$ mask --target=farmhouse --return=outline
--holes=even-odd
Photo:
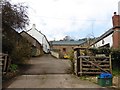
[[[42,45],[43,49],[43,50],[45,53],[49,53],[50,47],[49,43],[46,37],[46,36],[36,29],[35,24],[33,24],[33,26],[30,30],[26,31],[27,33],[33,37]]]
[[[112,18],[113,24],[113,28],[110,29],[103,34],[90,44],[91,47],[107,47],[120,48],[120,15],[116,15],[116,12],[114,12],[114,16]]]

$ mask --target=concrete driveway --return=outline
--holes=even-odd
[[[66,74],[71,72],[71,68],[70,61],[65,59],[57,59],[53,57],[50,55],[45,55],[41,57],[39,57],[31,58],[30,62],[28,63],[27,67],[29,67],[25,72],[24,69],[22,74],[27,75],[34,75],[49,74]]]
[[[71,69],[70,65],[70,61],[65,59],[58,59],[54,58],[49,55],[45,55],[41,57],[33,58],[31,59],[28,66],[30,67],[26,70],[23,70],[22,75],[15,78],[14,77],[14,81],[6,88],[102,88],[96,84],[90,82],[85,80],[81,80],[80,78],[76,76],[71,74],[70,72],[71,70],[69,69]]]

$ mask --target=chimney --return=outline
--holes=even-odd
[[[118,3],[118,13],[120,16],[120,0]]]
[[[120,15],[116,15],[116,12],[114,12],[114,16],[112,17],[113,25],[113,31],[114,29],[113,36],[113,48],[120,48]]]
[[[116,15],[116,12],[114,12],[114,16],[112,17],[113,27],[120,26],[120,15]]]
[[[33,23],[32,29],[35,29],[36,27],[35,23],[34,25]]]

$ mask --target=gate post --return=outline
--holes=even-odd
[[[75,50],[77,51],[77,76],[79,76],[80,68],[80,57],[79,59],[80,53],[80,49]]]

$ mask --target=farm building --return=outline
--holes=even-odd
[[[30,35],[24,31],[23,31],[20,33],[21,35],[22,36],[28,40],[28,42],[32,43],[31,44],[31,48],[32,46],[31,51],[31,55],[34,56],[39,56],[43,54],[43,50],[41,44],[34,38]]]
[[[78,47],[83,45],[81,44],[85,44],[83,43],[87,41],[66,41],[62,40],[64,41],[51,41],[51,50],[56,51],[56,50],[59,51],[61,59],[64,55],[68,54],[71,50],[73,50],[74,47]]]
[[[42,45],[43,49],[43,50],[45,53],[49,53],[50,47],[49,43],[46,37],[46,36],[36,29],[35,24],[33,24],[33,26],[30,30],[26,31],[27,33],[33,37]]]

